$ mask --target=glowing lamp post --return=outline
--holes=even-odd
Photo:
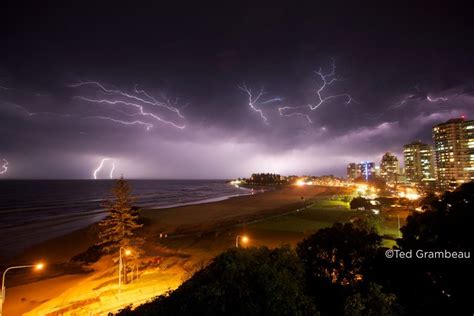
[[[17,269],[30,268],[34,268],[34,269],[39,271],[43,269],[45,264],[41,263],[37,263],[39,264],[31,265],[13,266],[8,268],[3,272],[2,283],[2,289],[0,301],[0,316],[3,315],[3,304],[5,300],[5,280],[7,272],[11,270]]]
[[[119,295],[121,294],[122,273],[123,265],[122,254],[122,250],[124,250],[124,255],[127,256],[131,255],[131,251],[122,247],[120,247],[119,252],[119,277],[118,281]]]
[[[244,235],[244,236],[237,235],[236,238],[236,248],[240,247],[239,246],[239,240],[243,243],[245,244],[248,243],[249,240],[247,236]]]

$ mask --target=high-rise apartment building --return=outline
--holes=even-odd
[[[360,172],[361,176],[366,180],[367,180],[371,179],[375,177],[375,162],[363,161],[361,163],[357,164],[357,167]]]
[[[389,152],[388,152],[383,155],[380,166],[380,176],[388,182],[396,182],[399,174],[400,173],[399,166],[398,158],[394,155]]]
[[[353,181],[357,178],[360,177],[360,172],[358,172],[357,164],[355,163],[349,163],[347,166],[347,177],[349,181]]]
[[[408,144],[404,145],[404,170],[405,176],[407,181],[412,182],[419,182],[423,180],[432,180],[436,178],[435,172],[434,155],[433,150],[431,145],[425,144],[418,141]]]
[[[375,175],[375,163],[367,161],[361,161],[363,162],[357,164],[355,163],[349,163],[347,166],[347,178],[352,181],[359,178],[362,178],[366,180],[372,179]]]
[[[438,183],[441,188],[446,189],[452,189],[464,183],[474,180],[474,120],[466,120],[462,117],[457,119],[452,119],[444,123],[439,124],[433,127],[432,132],[434,144],[435,158]]]

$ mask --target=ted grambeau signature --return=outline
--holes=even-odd
[[[416,250],[417,251],[411,250],[403,251],[399,249],[388,249],[385,253],[386,258],[407,259],[414,259],[412,258],[421,259],[470,259],[471,255],[469,251],[450,251],[446,250],[432,251],[428,251],[420,249]]]

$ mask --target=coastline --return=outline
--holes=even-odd
[[[140,216],[150,221],[147,225],[146,232],[148,237],[162,233],[175,234],[202,232],[214,229],[220,229],[263,219],[267,216],[273,216],[290,212],[304,205],[312,202],[314,198],[320,197],[328,188],[320,186],[299,188],[288,186],[261,192],[221,197],[198,201],[194,203],[187,203],[176,206],[141,209]],[[98,222],[62,235],[42,241],[29,247],[13,258],[17,261],[25,262],[40,259],[53,263],[65,263],[73,256],[85,250],[97,241]],[[67,248],[59,247],[64,244],[68,244]],[[306,197],[303,202],[300,197]]]
[[[147,258],[161,257],[178,262],[173,280],[173,287],[178,286],[185,272],[185,265],[211,259],[221,252],[232,247],[235,242],[235,234],[253,222],[291,213],[322,198],[343,192],[343,188],[317,187],[297,187],[291,186],[256,194],[230,197],[224,200],[169,208],[145,209],[141,210],[141,217],[147,221],[141,233],[146,237]],[[97,241],[97,223],[59,237],[42,242],[32,247],[16,258],[20,263],[43,259],[56,273],[46,271],[42,277],[24,282],[10,280],[11,293],[6,303],[5,315],[17,315],[6,311],[15,309],[15,313],[31,311],[34,313],[43,308],[54,306],[60,302],[72,299],[70,294],[53,292],[39,302],[33,291],[43,282],[54,283],[54,279],[59,283],[73,274],[66,270],[59,274],[57,270],[67,264],[72,256],[82,252]],[[107,269],[112,268],[106,257],[92,266],[92,270],[85,274],[78,274],[69,281],[84,285],[92,282]],[[159,239],[160,232],[167,234],[168,238]],[[255,240],[252,246],[258,246],[259,242]]]
[[[33,249],[41,248],[41,244],[49,244],[52,240],[61,239],[70,234],[80,231],[89,229],[101,221],[106,215],[106,211],[101,208],[97,208],[86,213],[74,216],[69,218],[70,215],[65,214],[58,216],[55,220],[63,218],[61,224],[71,222],[71,226],[65,226],[59,230],[57,226],[52,226],[52,222],[39,222],[35,225],[45,226],[50,225],[54,231],[49,234],[51,236],[42,235],[37,241],[28,240],[29,245],[25,245],[21,244],[17,247],[11,246],[2,248],[3,252],[0,256],[0,263],[2,264],[7,263],[20,257],[24,257],[25,253],[29,252]],[[178,208],[184,206],[206,204],[227,200],[232,198],[256,194],[262,192],[261,190],[255,190],[247,188],[239,188],[243,190],[243,192],[239,194],[231,194],[219,196],[211,198],[199,199],[189,202],[177,203],[161,206],[144,206],[139,208],[146,210],[151,209],[157,210]],[[72,223],[75,219],[82,216],[86,216],[88,214],[94,215],[80,223],[75,223],[73,227]],[[13,229],[9,228],[12,231],[8,233],[15,235],[15,230],[19,227]]]

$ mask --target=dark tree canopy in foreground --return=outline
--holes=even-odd
[[[473,236],[474,212],[474,181],[463,185],[453,192],[447,192],[440,197],[430,196],[422,202],[424,213],[415,213],[407,218],[407,224],[401,229],[403,236],[397,243],[402,251],[414,251],[420,250],[427,251],[457,251],[468,252],[472,255],[470,259],[430,259],[386,260],[378,267],[379,279],[387,285],[400,298],[409,314],[452,315],[473,315],[474,307],[472,303],[472,285],[474,281],[472,253],[474,249]]]
[[[271,250],[267,248],[235,249],[230,250],[218,256],[205,268],[199,271],[190,279],[185,282],[176,290],[167,295],[160,296],[155,301],[142,305],[134,311],[122,311],[121,315],[265,315],[317,315],[316,309],[311,300],[304,292],[304,278],[303,267],[294,252],[286,247]]]
[[[381,286],[370,281],[373,275],[374,265],[381,242],[381,237],[374,232],[370,225],[336,224],[329,228],[321,229],[298,244],[297,253],[305,268],[307,287],[316,304],[322,315],[396,315],[398,308],[395,295],[386,292]]]

